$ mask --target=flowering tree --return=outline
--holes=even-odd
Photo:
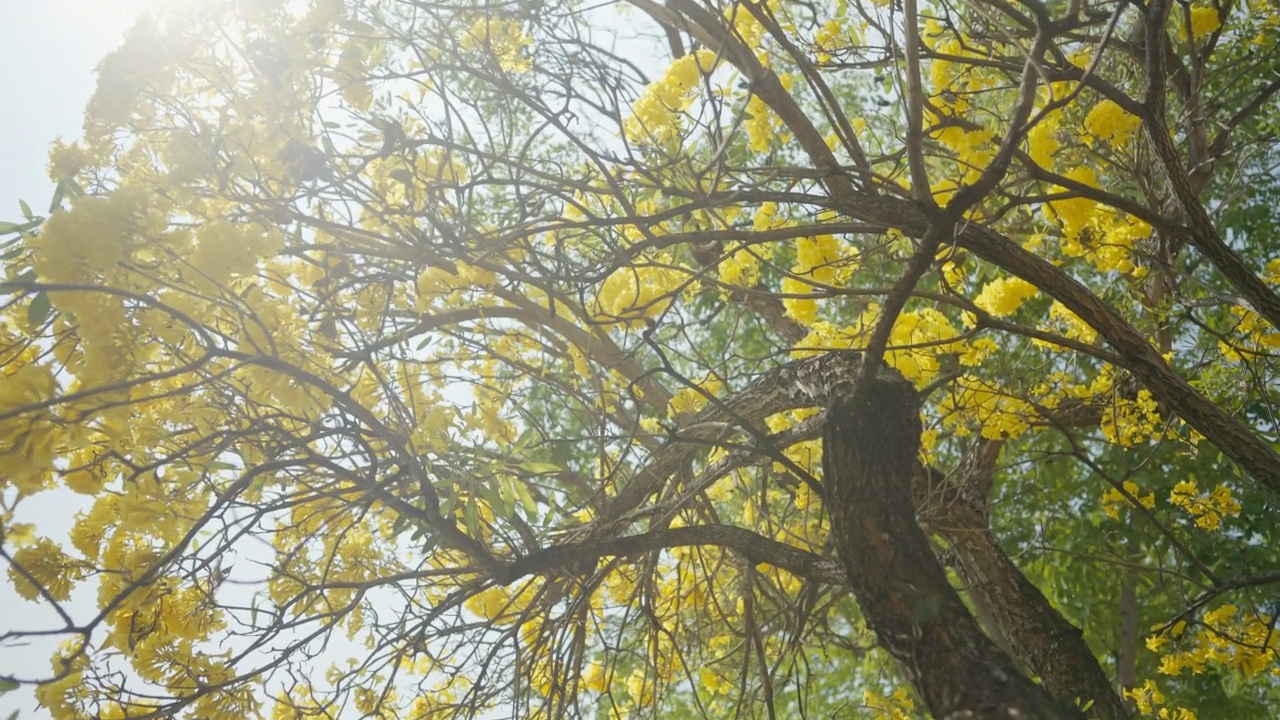
[[[103,64],[81,140],[55,146],[49,166],[59,188],[49,215],[6,225],[0,332],[0,550],[13,591],[46,612],[47,623],[0,628],[3,652],[46,645],[53,658],[14,676],[56,720],[142,718],[726,717],[1169,718],[1271,716],[1278,708],[1277,424],[1280,254],[1274,236],[1278,11],[1267,3],[927,1],[652,3],[209,0],[142,24]],[[68,534],[36,517],[42,494],[77,509]]]

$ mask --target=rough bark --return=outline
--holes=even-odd
[[[1034,675],[1039,677],[1044,687],[1058,699],[1089,704],[1091,716],[1107,720],[1128,720],[1132,716],[1084,639],[1082,632],[1062,616],[1009,558],[990,529],[988,498],[1001,443],[984,441],[977,446],[959,472],[945,479],[934,473],[923,475],[932,482],[916,483],[917,514],[925,528],[946,538],[956,568],[976,606],[984,608],[991,616],[1010,653]]]
[[[1021,675],[1013,661],[986,636],[950,584],[923,531],[916,523],[911,489],[918,462],[920,425],[917,394],[907,381],[882,373],[860,384],[850,396],[836,399],[829,410],[824,435],[824,474],[837,552],[863,612],[883,647],[895,658],[937,720],[1017,718],[1084,718],[1078,710],[1053,698],[1047,690]]]
[[[1148,85],[1144,100],[1143,129],[1159,162],[1153,165],[1168,185],[1179,213],[1188,226],[1186,236],[1244,298],[1252,309],[1268,320],[1273,326],[1280,327],[1280,296],[1267,286],[1227,244],[1217,230],[1199,195],[1190,175],[1183,166],[1180,154],[1165,120],[1167,65],[1167,19],[1173,3],[1166,1],[1151,2],[1148,6],[1145,25],[1146,37],[1145,47]]]

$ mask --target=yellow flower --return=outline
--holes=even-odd
[[[1227,604],[1206,613],[1203,619],[1205,624],[1213,628],[1220,629],[1224,628],[1229,620],[1230,620],[1238,613],[1238,609],[1235,605]]]
[[[1118,520],[1120,516],[1120,511],[1130,505],[1132,497],[1138,504],[1147,509],[1153,508],[1155,504],[1155,493],[1149,493],[1144,496],[1140,495],[1140,487],[1132,481],[1125,481],[1122,485],[1124,492],[1116,488],[1112,488],[1105,492],[1102,499],[1102,506],[1105,513],[1112,518]]]
[[[1039,123],[1028,132],[1027,137],[1028,154],[1039,166],[1049,169],[1054,167],[1056,154],[1060,147],[1060,143],[1055,137],[1055,132],[1058,124],[1047,119]]]
[[[673,394],[668,409],[668,415],[673,418],[680,414],[690,414],[696,412],[707,404],[706,394],[713,396],[717,395],[724,385],[718,378],[708,376],[701,381],[695,383],[695,387],[684,387]]]
[[[713,668],[709,667],[703,667],[698,674],[704,689],[713,694],[721,694],[733,689],[733,683]]]
[[[597,320],[609,324],[639,325],[646,318],[656,317],[668,309],[679,289],[684,276],[674,269],[649,265],[621,267],[602,282],[596,300],[595,316]]]
[[[15,591],[26,600],[35,600],[40,597],[41,587],[53,600],[62,601],[69,599],[75,581],[82,577],[82,569],[64,553],[58,544],[47,538],[42,538],[13,553],[13,564],[7,571]]]
[[[1177,483],[1170,493],[1170,502],[1182,508],[1191,516],[1196,527],[1208,531],[1213,531],[1219,528],[1223,519],[1237,516],[1242,508],[1239,502],[1232,497],[1230,489],[1221,484],[1209,493],[1202,493],[1194,481],[1185,480]]]
[[[1095,218],[1097,202],[1086,198],[1079,197],[1053,201],[1048,204],[1048,212],[1062,227],[1065,235],[1070,240],[1077,239],[1084,228],[1088,227]],[[1065,177],[1087,186],[1098,188],[1099,182],[1096,174],[1091,168],[1082,165],[1066,173]]]
[[[1123,691],[1126,698],[1131,699],[1141,713],[1147,714],[1153,712],[1153,705],[1163,704],[1164,697],[1152,680],[1146,680],[1142,685],[1130,690]]]
[[[1190,36],[1196,39],[1200,39],[1218,30],[1221,26],[1221,20],[1217,10],[1211,7],[1192,7],[1190,15]]]
[[[630,139],[637,142],[657,143],[673,137],[678,127],[680,114],[692,104],[690,94],[703,76],[714,69],[716,55],[704,48],[695,53],[681,57],[669,66],[662,77],[649,84],[632,107],[632,115],[624,122],[624,133]]]
[[[512,20],[482,16],[476,20],[470,28],[462,34],[460,41],[462,47],[469,50],[480,48],[487,49],[499,62],[501,68],[508,72],[523,72],[531,68],[531,63],[523,51],[533,40],[523,32],[519,23]]]
[[[994,317],[1001,317],[1013,315],[1025,301],[1036,295],[1037,289],[1034,285],[1020,278],[1009,277],[997,279],[985,285],[973,303]]]
[[[784,296],[782,300],[786,315],[807,327],[813,325],[817,319],[817,302],[815,298],[809,297],[790,297],[797,295],[806,295],[814,292],[815,288],[810,284],[798,278],[787,276],[781,281],[781,291]]]
[[[1084,127],[1091,136],[1105,140],[1113,146],[1121,146],[1126,144],[1133,138],[1141,123],[1140,119],[1128,113],[1112,100],[1104,100],[1093,107],[1084,120]]]

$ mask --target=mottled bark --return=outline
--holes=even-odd
[[[937,720],[1017,718],[1084,718],[1082,714],[1021,674],[1011,659],[986,636],[950,584],[923,531],[916,523],[911,489],[918,462],[920,425],[918,398],[909,382],[882,374],[863,383],[852,396],[835,400],[828,413],[824,437],[824,472],[836,549],[862,610],[882,646],[895,658]]]
[[[1000,546],[989,526],[988,497],[1001,444],[982,440],[959,471],[946,479],[935,473],[925,476],[932,482],[916,483],[918,517],[925,527],[947,539],[954,565],[975,605],[989,613],[1010,653],[1041,681],[1043,686],[1059,700],[1089,703],[1090,716],[1107,720],[1127,720],[1132,717],[1079,630],[1055,610],[1040,590],[1025,577]]]
[[[944,534],[952,543],[960,574],[972,593],[982,596],[1010,644],[1011,649],[1042,682],[1044,687],[1057,698],[1090,703],[1090,715],[1108,720],[1126,720],[1130,715],[1084,640],[1082,632],[1054,610],[1042,593],[1027,579],[1002,550],[987,527],[957,528]]]

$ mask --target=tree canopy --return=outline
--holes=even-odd
[[[1280,9],[1268,0],[870,0],[460,1],[200,0],[143,20],[102,64],[80,139],[55,144],[48,169],[58,187],[48,212],[0,225],[0,553],[11,589],[39,610],[40,624],[0,622],[0,653],[25,653],[23,672],[0,682],[34,696],[51,719],[574,718],[1266,718],[1280,712],[1280,419],[1280,247],[1278,232]]]

